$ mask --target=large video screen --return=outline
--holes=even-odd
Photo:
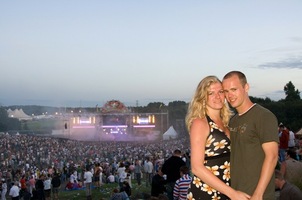
[[[103,118],[103,125],[125,125],[126,123],[126,116],[118,115],[104,115]]]

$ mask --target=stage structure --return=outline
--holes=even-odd
[[[105,141],[124,141],[149,140],[159,139],[164,131],[168,130],[168,113],[138,113],[132,112],[121,102],[117,100],[112,100],[107,102],[104,106],[100,108],[96,107],[96,112],[92,113],[73,113],[71,117],[65,123],[65,128],[67,133],[71,139],[82,140]]]

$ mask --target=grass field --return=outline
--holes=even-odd
[[[118,183],[114,183],[110,184],[105,184],[100,187],[102,188],[93,188],[92,191],[92,199],[95,200],[109,200],[111,196],[112,192],[114,188],[118,188]],[[132,179],[132,191],[131,200],[141,199],[145,199],[144,196],[149,195],[151,191],[151,187],[146,187],[146,184],[143,179],[142,182],[141,186],[138,186],[135,180]],[[85,189],[82,189],[78,190],[70,190],[72,191],[61,190],[59,194],[59,199],[62,200],[85,200],[86,198]],[[66,185],[62,185],[63,187]]]

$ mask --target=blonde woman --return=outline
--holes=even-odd
[[[250,196],[244,193],[235,190],[230,187],[230,144],[228,124],[231,114],[231,112],[226,102],[221,82],[216,76],[207,76],[199,83],[189,106],[186,118],[186,125],[190,134],[191,154],[191,169],[193,174],[193,178],[188,191],[187,199],[194,199],[211,200],[215,199],[224,200],[230,199],[235,200],[245,200],[250,198]]]

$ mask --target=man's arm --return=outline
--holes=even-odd
[[[268,142],[262,144],[262,148],[264,152],[265,156],[264,161],[262,165],[262,168],[259,181],[258,180],[258,184],[250,200],[261,200],[263,199],[263,195],[271,178],[273,174],[277,163],[278,157],[278,146],[277,142]]]

